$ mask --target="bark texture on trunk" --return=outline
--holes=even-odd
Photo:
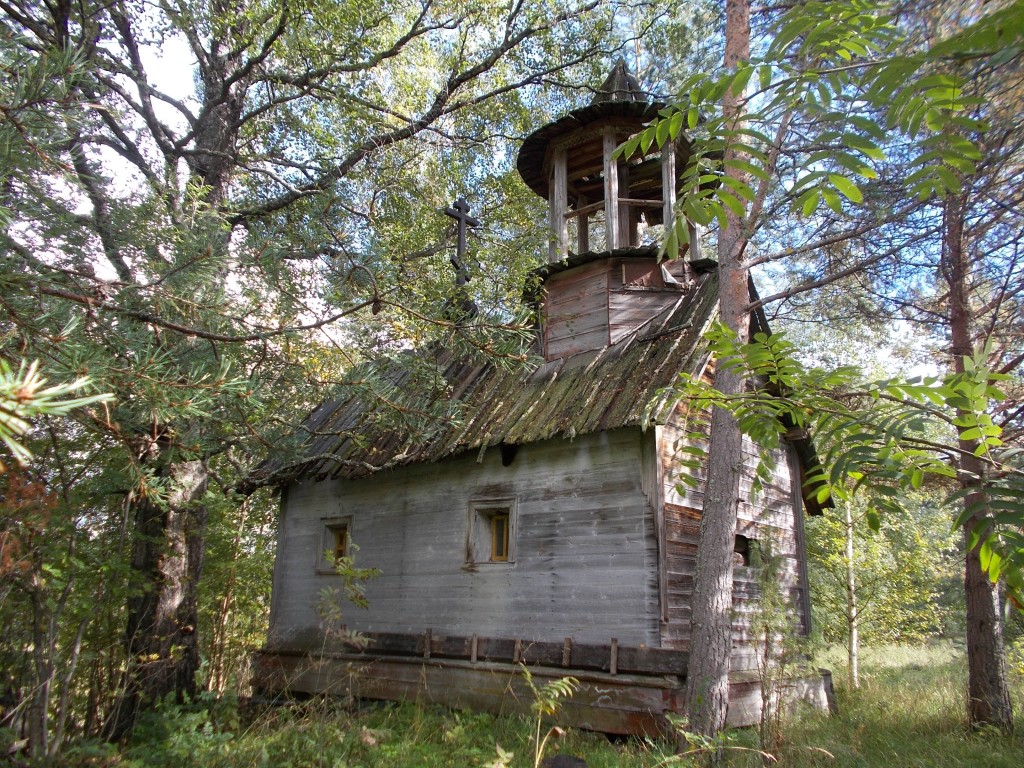
[[[738,501],[742,437],[734,418],[726,411],[717,408],[712,415],[709,467],[692,598],[690,652],[685,696],[690,731],[710,736],[724,728],[728,702],[728,678],[731,656],[733,556]],[[716,374],[716,387],[733,389],[735,384],[727,379],[739,382],[739,377],[729,371]]]
[[[990,725],[1008,733],[1013,729],[1012,707],[1007,677],[1002,618],[998,585],[991,582],[981,565],[979,551],[968,546],[970,535],[980,518],[976,514],[965,523],[965,598],[968,669],[968,714],[972,725]],[[974,350],[971,332],[972,312],[968,294],[971,268],[964,242],[964,224],[966,201],[964,196],[948,195],[944,204],[943,272],[949,287],[949,318],[954,369],[958,373],[965,372],[964,358],[972,355]],[[961,454],[959,472],[960,484],[966,490],[974,489],[965,496],[965,505],[983,507],[987,502],[984,486],[985,465],[975,454],[978,441],[960,439]]]
[[[972,725],[991,725],[1006,733],[1013,732],[1012,705],[1008,687],[1004,640],[998,586],[993,585],[981,565],[977,548],[966,551],[965,576],[965,595],[967,626],[967,648],[969,679],[968,686],[968,714]],[[971,519],[965,527],[965,538],[969,537],[975,521]]]
[[[859,621],[856,588],[856,569],[854,559],[855,550],[854,545],[854,523],[851,510],[848,503],[845,507],[845,536],[846,596],[847,600],[846,617],[848,628],[848,681],[851,688],[855,689],[859,688]]]
[[[690,653],[685,698],[691,731],[708,737],[724,729],[728,703],[728,678],[731,649],[731,618],[734,544],[742,465],[742,435],[736,421],[730,413],[716,408],[712,414],[708,473],[692,600]],[[726,224],[719,233],[720,318],[744,342],[749,336],[749,312],[748,270],[743,260],[744,245],[744,220],[729,209]],[[726,7],[726,34],[725,65],[730,72],[749,57],[750,0],[728,0]],[[736,395],[743,391],[744,381],[739,374],[720,364],[715,376],[715,388],[726,395]],[[740,127],[741,96],[728,92],[723,98],[723,112],[734,130]],[[727,167],[726,174],[747,181],[736,168]],[[726,158],[737,155],[735,149],[728,148]]]
[[[199,663],[197,586],[201,576],[205,547],[206,508],[200,503],[208,483],[207,466],[200,460],[177,462],[168,469],[170,491],[162,504],[145,497],[135,504],[135,540],[132,562],[133,569],[142,576],[142,592],[129,601],[126,637],[128,668],[123,692],[112,720],[112,737],[121,738],[134,728],[139,712],[171,694],[178,700],[196,695],[195,678]]]

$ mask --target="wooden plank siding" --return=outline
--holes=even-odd
[[[704,497],[705,469],[682,468],[678,461],[680,446],[695,444],[686,434],[693,432],[708,433],[708,414],[689,414],[688,424],[681,409],[659,432],[659,453],[663,464],[666,570],[667,617],[662,624],[662,647],[689,651],[690,611]],[[809,630],[809,610],[802,520],[803,512],[797,477],[793,476],[792,446],[786,445],[776,453],[772,480],[757,497],[752,492],[752,484],[759,459],[758,448],[748,440],[744,440],[743,470],[736,532],[756,542],[768,542],[783,560],[780,568],[784,591],[789,595],[796,622],[803,633]],[[756,568],[737,564],[734,571],[733,608],[733,654],[731,667],[733,672],[756,669],[756,658],[752,644],[751,619],[757,609],[759,593]],[[698,482],[692,487],[681,484],[680,476],[684,471]],[[700,437],[696,442],[707,451],[709,439]]]
[[[579,270],[554,276],[546,287],[544,339],[545,355],[548,359],[564,357],[583,351],[605,347],[609,343],[607,298],[608,292],[608,279],[607,264],[600,262],[595,262]]]
[[[654,510],[645,494],[641,470],[644,433],[637,427],[521,446],[510,466],[503,466],[499,450],[468,453],[433,464],[418,465],[357,479],[292,484],[285,498],[277,558],[275,589],[268,647],[316,650],[325,642],[316,609],[322,590],[338,584],[338,577],[316,573],[324,518],[348,517],[357,566],[380,569],[381,575],[366,584],[369,609],[343,608],[348,628],[376,632],[418,633],[434,627],[450,634],[514,637],[556,642],[570,636],[579,642],[608,643],[613,636],[626,645],[659,646],[656,524]],[[467,562],[466,550],[471,501],[515,500],[512,528],[514,560],[507,563]]]
[[[679,293],[675,291],[622,288],[608,292],[608,314],[609,334],[611,343],[615,343],[672,305],[678,299]]]

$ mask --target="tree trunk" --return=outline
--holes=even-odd
[[[140,712],[172,694],[177,701],[195,697],[199,656],[197,590],[203,566],[207,510],[201,502],[208,483],[208,466],[201,460],[172,461],[160,475],[168,480],[168,497],[158,502],[144,496],[133,504],[135,529],[132,569],[141,576],[143,593],[129,600],[126,639],[128,668],[123,689],[110,722],[112,737],[119,739],[132,731]],[[183,156],[188,165],[192,181],[202,185],[202,202],[215,212],[224,208],[237,161],[236,152],[241,119],[250,76],[239,76],[245,46],[236,44],[247,35],[243,5],[235,0],[215,0],[215,12],[235,21],[218,36],[210,37],[206,51],[199,37],[190,40],[198,63],[203,107],[193,128],[195,151],[182,155],[170,154],[168,164],[173,165]],[[137,44],[136,33],[127,16],[112,11],[113,22],[127,45]],[[227,250],[230,233],[225,229],[209,247]],[[160,445],[161,453],[170,446]]]
[[[859,688],[859,623],[856,588],[856,572],[854,558],[854,527],[852,513],[849,504],[845,504],[845,546],[846,592],[847,603],[846,610],[846,618],[848,629],[848,681],[851,688],[855,689]]]
[[[980,518],[976,513],[964,526],[965,546],[965,592],[968,671],[968,714],[972,725],[991,725],[1007,733],[1012,732],[1012,706],[1009,692],[998,586],[992,583],[981,566],[979,550],[969,546],[970,535]],[[943,272],[949,287],[949,315],[954,370],[959,374],[965,371],[964,359],[974,354],[971,333],[972,314],[968,298],[970,267],[964,243],[964,224],[965,196],[949,194],[944,202]],[[959,443],[961,453],[959,476],[961,486],[969,492],[963,502],[968,506],[987,504],[984,489],[984,464],[975,454],[978,444],[976,440],[961,439]]]
[[[691,731],[706,736],[714,735],[724,728],[728,702],[728,678],[731,649],[731,617],[734,543],[742,465],[742,436],[737,422],[729,412],[716,408],[712,414],[708,473],[692,600],[690,652],[685,699]],[[748,271],[744,262],[743,219],[730,210],[719,236],[720,316],[723,323],[745,341],[749,335],[749,305]],[[728,0],[726,7],[726,38],[725,67],[731,71],[749,57],[749,0]],[[743,392],[744,380],[737,372],[723,368],[720,364],[715,376],[715,388],[729,397]],[[723,113],[732,119],[731,128],[740,128],[741,99],[730,91],[723,97]],[[738,169],[726,167],[726,175],[740,176]],[[736,154],[734,149],[726,149],[726,158]]]
[[[203,461],[195,460],[172,464],[167,474],[171,488],[162,504],[144,497],[135,504],[135,544],[131,567],[142,576],[143,587],[140,594],[129,601],[126,641],[128,664],[125,686],[112,719],[112,738],[119,739],[130,733],[141,710],[172,694],[179,701],[196,694],[196,675],[199,665],[197,586],[201,575],[205,545],[206,508],[200,503],[207,486],[207,467]]]
[[[35,757],[42,760],[48,755],[49,749],[49,713],[50,695],[54,674],[52,659],[53,640],[52,635],[53,628],[44,589],[40,582],[41,578],[38,573],[33,576],[34,583],[31,593],[33,616],[32,622],[34,677],[28,721],[29,751]]]
[[[226,667],[227,645],[232,623],[232,605],[234,601],[234,589],[237,577],[237,565],[240,558],[243,539],[248,523],[248,515],[251,499],[247,498],[241,505],[240,512],[231,551],[231,563],[218,612],[211,629],[210,655],[210,690],[222,695],[226,687],[228,677]]]

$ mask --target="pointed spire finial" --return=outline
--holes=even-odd
[[[640,102],[645,103],[650,101],[650,95],[644,92],[635,76],[630,72],[624,59],[620,57],[615,63],[609,75],[598,89],[591,103],[594,105],[606,102]]]

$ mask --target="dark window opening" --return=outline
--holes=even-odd
[[[316,561],[316,570],[319,575],[333,575],[337,573],[336,565],[341,559],[352,556],[351,531],[352,519],[350,515],[345,517],[327,518],[321,518],[322,527]]]
[[[751,560],[752,542],[747,536],[740,534],[735,535],[734,550],[734,565],[751,566]]]
[[[509,515],[506,513],[497,513],[492,516],[490,520],[491,530],[491,540],[490,561],[495,562],[508,562],[509,534]]]

